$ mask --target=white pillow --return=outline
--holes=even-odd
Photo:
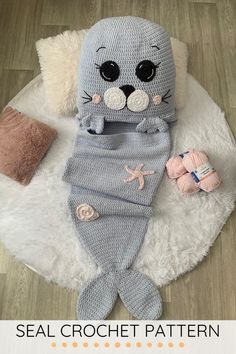
[[[79,61],[81,44],[88,30],[81,30],[79,31],[66,31],[56,36],[38,40],[36,44],[44,85],[48,106],[51,111],[59,115],[68,115],[74,113],[76,109],[77,83],[77,69]],[[176,91],[175,96],[177,109],[183,108],[185,104],[186,95],[187,61],[188,57],[187,46],[182,42],[176,39],[171,38],[173,52],[176,69]]]

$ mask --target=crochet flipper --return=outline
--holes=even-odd
[[[77,308],[78,318],[82,320],[103,319],[107,317],[111,311],[119,294],[122,301],[128,310],[135,318],[146,320],[156,319],[160,317],[162,313],[162,300],[156,285],[152,282],[150,278],[143,274],[134,270],[129,269],[125,270],[120,270],[103,273],[89,283],[82,292],[78,301]]]

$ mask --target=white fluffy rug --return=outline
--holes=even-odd
[[[212,101],[207,92],[188,74],[188,102],[186,108],[178,113],[178,124],[173,128],[174,153],[182,152],[191,147],[205,150],[208,154],[212,163],[218,171],[223,180],[222,186],[214,192],[209,194],[202,192],[190,197],[183,196],[177,190],[176,185],[165,177],[162,182],[154,202],[155,214],[149,223],[149,227],[143,247],[134,265],[139,270],[149,275],[160,286],[166,284],[183,273],[191,269],[205,256],[233,209],[236,195],[236,145],[220,108]],[[12,254],[44,276],[47,280],[52,280],[63,286],[80,289],[83,282],[94,275],[97,270],[96,266],[79,244],[67,208],[67,196],[69,192],[69,187],[61,179],[66,161],[71,152],[75,131],[75,121],[70,118],[59,118],[49,114],[45,101],[43,84],[40,75],[24,88],[10,103],[19,110],[45,122],[56,128],[60,135],[40,165],[31,183],[26,188],[0,174],[0,238]]]

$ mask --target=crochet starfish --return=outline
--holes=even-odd
[[[142,190],[144,187],[145,182],[144,177],[145,176],[152,175],[156,172],[152,171],[141,171],[144,165],[142,162],[141,164],[137,165],[134,170],[130,169],[126,164],[124,167],[127,172],[131,174],[132,175],[123,181],[127,182],[131,182],[137,179],[138,179],[139,183],[139,187],[138,190]]]

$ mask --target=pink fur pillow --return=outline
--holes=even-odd
[[[26,186],[30,181],[35,171],[41,160],[46,153],[53,141],[57,135],[56,130],[43,123],[28,117],[14,109],[10,107],[7,107],[0,116],[0,172]]]

